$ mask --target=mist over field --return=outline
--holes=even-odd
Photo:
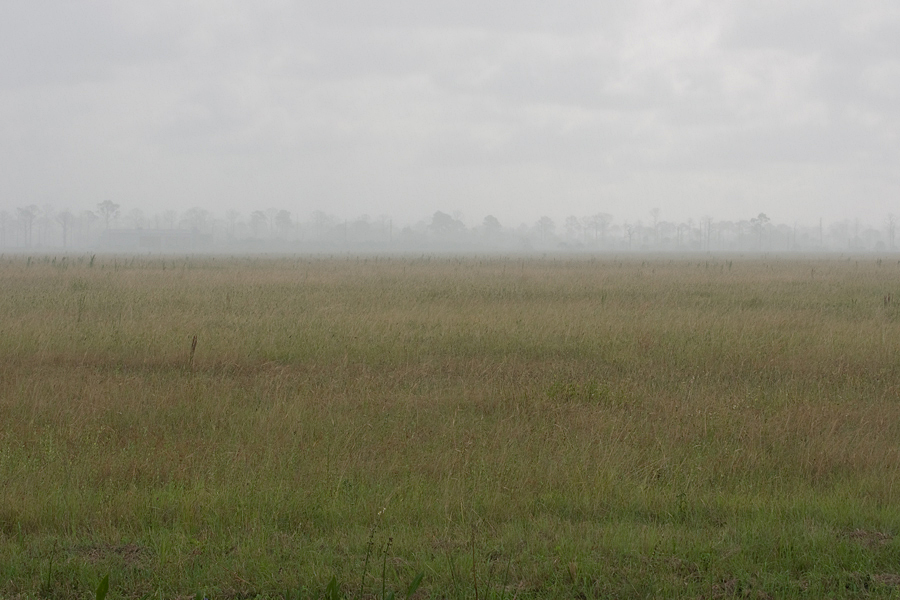
[[[880,228],[854,218],[808,226],[775,222],[764,213],[734,221],[717,221],[710,217],[676,222],[662,218],[659,208],[651,210],[646,221],[619,222],[613,214],[603,213],[579,217],[572,214],[560,222],[545,215],[533,223],[506,224],[490,214],[471,226],[463,215],[436,211],[428,218],[413,222],[396,221],[386,214],[375,218],[365,215],[346,220],[319,210],[303,219],[284,209],[256,210],[247,215],[233,210],[222,216],[197,207],[181,212],[146,213],[136,207],[125,212],[120,205],[108,200],[97,204],[95,210],[56,212],[52,207],[20,206],[14,215],[0,213],[0,250],[15,252],[99,251],[133,253],[323,253],[488,252],[528,253],[713,252],[783,253],[801,252],[880,253],[896,251],[897,216],[889,214]]]

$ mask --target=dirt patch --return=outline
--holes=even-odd
[[[892,541],[893,536],[882,532],[865,530],[861,529],[857,529],[846,533],[848,538],[868,547],[871,548],[882,546],[887,544]]]
[[[896,587],[900,587],[900,574],[887,573],[883,574],[873,575],[872,579],[878,583],[885,586]]]
[[[773,597],[758,586],[754,581],[742,581],[736,578],[729,578],[721,581],[713,586],[711,593],[703,598],[710,600],[718,600],[726,598],[747,598],[759,600],[772,600]]]
[[[149,550],[136,544],[123,544],[119,545],[99,545],[77,548],[76,553],[82,556],[89,562],[95,564],[107,562],[111,559],[116,559],[126,566],[137,566],[149,558],[150,554]]]

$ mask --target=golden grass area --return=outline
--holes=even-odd
[[[900,263],[894,258],[681,257],[677,258],[375,258],[71,257],[2,257],[0,267],[0,597],[84,598],[110,572],[110,597],[320,598],[334,576],[344,597],[382,598],[383,590],[401,595],[419,571],[426,573],[416,598],[673,597],[697,598],[896,597],[900,594],[900,470]]]

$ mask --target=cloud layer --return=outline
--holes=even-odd
[[[300,215],[323,209],[346,217],[364,213],[418,218],[438,210],[460,211],[475,223],[490,212],[508,221],[607,212],[638,220],[658,206],[665,217],[742,217],[765,211],[781,220],[831,218],[861,214],[877,221],[900,207],[900,9],[890,2],[578,2],[464,2],[438,4],[393,0],[381,3],[308,1],[119,3],[110,1],[60,3],[39,0],[0,8],[0,156],[7,169],[0,185],[0,210],[27,204],[91,207],[104,198],[147,210],[200,206],[219,212],[280,206]]]

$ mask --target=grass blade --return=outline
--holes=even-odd
[[[96,600],[104,600],[108,592],[109,586],[109,573],[102,579],[96,590],[95,596]]]
[[[405,599],[408,600],[414,595],[421,583],[424,577],[424,571],[420,571],[414,579],[410,584],[406,592]]]
[[[336,576],[333,576],[326,588],[324,596],[325,600],[341,600],[341,595],[337,581]]]

